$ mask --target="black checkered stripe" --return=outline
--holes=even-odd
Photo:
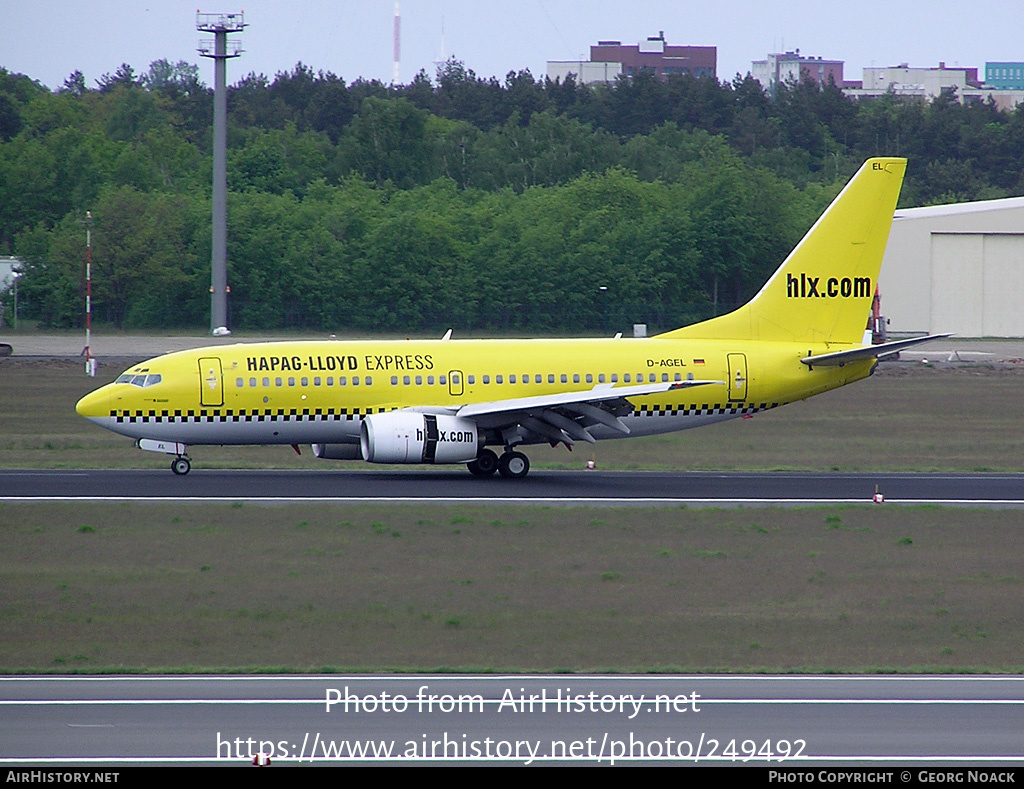
[[[633,416],[676,416],[680,415],[685,416],[736,415],[751,414],[777,407],[780,403],[763,403],[755,405],[740,407],[732,407],[719,404],[681,404],[675,405],[669,404],[661,405],[657,404],[643,405],[639,407],[633,412]]]
[[[111,410],[109,415],[119,423],[217,423],[240,422],[288,422],[311,421],[331,422],[360,420],[365,416],[375,413],[384,413],[395,408],[383,408],[347,409],[320,408],[314,409],[265,409],[249,410],[217,409],[144,411],[140,410]]]

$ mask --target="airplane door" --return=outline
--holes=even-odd
[[[739,353],[730,353],[728,357],[729,378],[728,383],[730,401],[740,401],[749,400],[747,374],[747,366],[745,354]]]
[[[203,357],[198,360],[200,376],[200,390],[201,394],[200,401],[201,406],[211,406],[218,407],[224,405],[223,375],[221,361],[218,357]]]
[[[449,372],[449,392],[451,396],[462,396],[464,392],[463,373],[458,370],[453,370]]]

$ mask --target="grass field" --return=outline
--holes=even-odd
[[[1024,581],[1020,512],[883,506],[720,510],[435,506],[325,506],[0,504],[0,671],[315,670],[662,671],[1022,671],[1020,602]],[[755,418],[669,436],[598,444],[597,459],[602,468],[1021,469],[1019,389],[1024,373],[1015,369],[890,366],[865,382]],[[165,467],[167,459],[132,449],[131,442],[83,422],[72,410],[77,397],[120,371],[103,368],[102,379],[85,379],[78,363],[0,360],[0,463],[7,467]],[[196,467],[324,466],[287,448],[195,448]],[[581,464],[587,456],[540,448],[530,451],[536,465]]]
[[[1018,512],[886,507],[720,510],[391,506],[119,506],[42,504],[5,506],[0,531],[0,665],[10,670],[239,670],[734,671],[1021,670],[1024,529]]]

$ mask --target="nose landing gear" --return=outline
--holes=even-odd
[[[171,463],[171,469],[175,475],[182,476],[188,474],[191,468],[191,463],[187,453],[187,446],[181,443],[148,439],[139,439],[136,443],[137,447],[143,450],[159,452],[176,456]]]

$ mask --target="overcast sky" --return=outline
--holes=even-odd
[[[591,44],[605,38],[633,44],[662,30],[669,44],[717,45],[719,79],[730,79],[769,52],[799,48],[803,55],[845,60],[846,79],[860,79],[862,67],[908,64],[928,68],[939,64],[983,67],[986,60],[1024,60],[1024,1],[996,0],[972,5],[959,0],[930,0],[920,3],[880,0],[833,3],[826,0],[747,1],[673,0],[401,0],[401,82],[407,82],[422,68],[432,75],[437,61],[454,55],[483,78],[528,68],[537,77],[544,75],[546,61],[586,58]],[[187,60],[200,66],[203,81],[213,85],[213,64],[195,52],[200,35],[195,29],[196,0],[0,0],[0,66],[57,89],[71,72],[81,69],[90,85],[125,61],[142,73],[154,59]],[[245,12],[246,30],[230,37],[241,41],[245,54],[228,63],[229,84],[254,71],[272,77],[301,61],[316,70],[330,71],[350,82],[360,77],[391,82],[394,0],[237,0],[239,6],[199,5],[204,12]]]

